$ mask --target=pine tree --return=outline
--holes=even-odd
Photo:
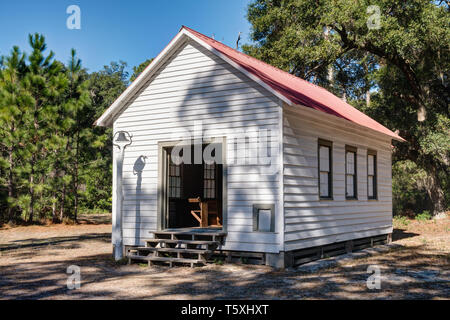
[[[78,216],[79,206],[79,195],[80,173],[79,169],[81,157],[81,149],[83,149],[84,145],[90,143],[84,139],[86,133],[86,129],[90,130],[89,125],[86,128],[86,118],[83,117],[83,113],[85,108],[90,105],[90,97],[88,89],[89,83],[83,70],[81,64],[81,60],[76,57],[76,51],[72,48],[71,55],[71,60],[69,61],[67,73],[69,81],[68,93],[66,97],[71,118],[74,119],[73,125],[70,131],[72,136],[73,146],[70,150],[73,150],[72,156],[73,186],[74,205],[73,212],[73,218],[76,222]]]
[[[29,204],[28,221],[32,222],[34,217],[35,209],[42,209],[47,204],[43,202],[46,199],[43,194],[46,188],[48,170],[48,166],[44,166],[42,159],[45,159],[49,153],[48,145],[46,141],[52,133],[50,124],[54,121],[58,108],[55,103],[64,90],[67,85],[67,80],[62,70],[62,65],[53,59],[55,54],[51,51],[47,56],[43,55],[46,48],[45,39],[43,35],[35,34],[29,36],[29,43],[32,48],[32,52],[29,58],[29,71],[25,77],[26,89],[33,98],[33,105],[26,124],[29,130],[26,142],[26,152],[28,163],[28,174]]]
[[[17,149],[21,146],[21,135],[23,116],[27,106],[31,105],[31,98],[23,88],[23,78],[26,71],[25,56],[18,47],[14,47],[9,56],[3,59],[4,68],[0,72],[0,148],[1,152],[0,165],[5,170],[5,175],[0,177],[1,183],[7,185],[7,211],[4,220],[9,220],[14,219],[14,211],[17,204],[17,184],[18,182],[16,164],[19,161]]]

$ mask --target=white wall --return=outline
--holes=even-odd
[[[191,40],[177,50],[130,103],[114,122],[114,131],[127,130],[133,135],[133,144],[126,149],[124,164],[124,222],[123,232],[125,245],[135,245],[151,237],[149,232],[157,230],[158,142],[175,141],[186,130],[193,131],[194,121],[203,121],[203,130],[211,130],[209,135],[219,137],[226,136],[227,130],[259,128],[279,130],[280,104],[273,96],[225,62]],[[282,249],[282,214],[278,207],[280,174],[266,175],[259,175],[260,166],[255,165],[228,165],[227,194],[228,219],[226,245],[224,249],[263,252],[277,252]],[[276,204],[277,220],[275,233],[252,233],[252,207],[254,203],[272,203]],[[147,157],[146,163],[140,175],[132,170],[141,155]],[[227,156],[231,155],[233,146],[227,145]]]
[[[389,138],[377,136],[372,132],[368,133],[360,130],[356,130],[351,126],[345,127],[337,119],[335,124],[307,117],[304,113],[291,110],[286,110],[283,115],[284,184],[285,238],[285,251],[322,245],[347,240],[392,232],[392,196],[391,173],[391,143]],[[333,163],[333,200],[320,200],[318,192],[318,138],[333,141],[332,155]],[[358,200],[346,200],[345,193],[345,144],[357,147],[357,166]],[[367,149],[377,150],[378,188],[378,200],[367,200]],[[322,116],[327,119],[327,114]]]

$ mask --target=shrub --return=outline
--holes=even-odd
[[[405,160],[407,161],[398,161],[393,164],[392,171],[393,210],[394,216],[405,216],[414,217],[413,212],[420,212],[424,210],[429,210],[429,203],[430,203],[428,195],[424,187],[424,182],[426,179],[426,175],[425,171],[417,167],[417,165],[411,161]]]
[[[421,213],[417,215],[415,219],[418,221],[424,221],[431,220],[432,216],[429,212],[429,211],[426,210]]]
[[[405,226],[409,225],[410,221],[406,216],[398,216],[394,217],[394,225],[401,226]]]

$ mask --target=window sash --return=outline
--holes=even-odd
[[[372,176],[368,176],[368,198],[373,198],[375,196],[374,191],[374,177]]]
[[[347,175],[346,176],[346,184],[347,188],[346,189],[347,197],[351,198],[355,197],[354,190],[354,175],[349,174]]]
[[[327,172],[321,172],[320,175],[320,196],[323,197],[329,197],[329,173]]]
[[[332,144],[331,142],[319,139],[318,153],[319,165],[318,163],[319,171],[319,197],[323,199],[328,199],[332,198]]]
[[[368,149],[367,160],[367,195],[368,199],[377,199],[377,159],[376,152]]]
[[[368,175],[373,176],[374,176],[374,172],[375,156],[373,155],[368,155]]]
[[[169,154],[169,186],[169,198],[181,198],[182,194],[181,171],[181,164],[174,164]]]
[[[216,164],[204,164],[204,178],[203,176],[204,183],[203,181],[204,189],[203,194],[205,199],[215,199],[216,197]]]
[[[345,181],[346,187],[346,199],[356,199],[357,195],[357,171],[356,173],[357,167],[357,156],[356,149],[352,147],[347,146],[345,155],[346,171],[346,177]]]
[[[330,170],[330,147],[320,146],[320,171],[323,172],[329,172]]]

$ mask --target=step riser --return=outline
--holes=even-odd
[[[143,247],[137,247],[139,248],[134,248],[130,250],[136,250],[139,252],[148,253],[157,252],[155,251],[161,252],[182,253],[198,254],[211,253],[214,251],[210,250],[206,250],[182,248],[169,248],[163,247],[163,248]]]
[[[188,264],[192,267],[196,265],[205,265],[213,252],[221,246],[225,233],[187,232],[171,232],[166,231],[162,232],[154,232],[154,239],[145,240],[146,246],[129,249],[127,255],[130,264],[133,260],[146,261],[150,266],[154,263],[168,263],[170,267],[177,265],[184,265]]]
[[[206,260],[202,259],[193,259],[169,257],[148,256],[130,255],[128,257],[130,262],[136,260],[141,261],[145,261],[149,263],[150,266],[152,262],[161,262],[173,264],[173,263],[180,264],[190,264],[191,266],[196,265],[202,265],[206,264]]]

